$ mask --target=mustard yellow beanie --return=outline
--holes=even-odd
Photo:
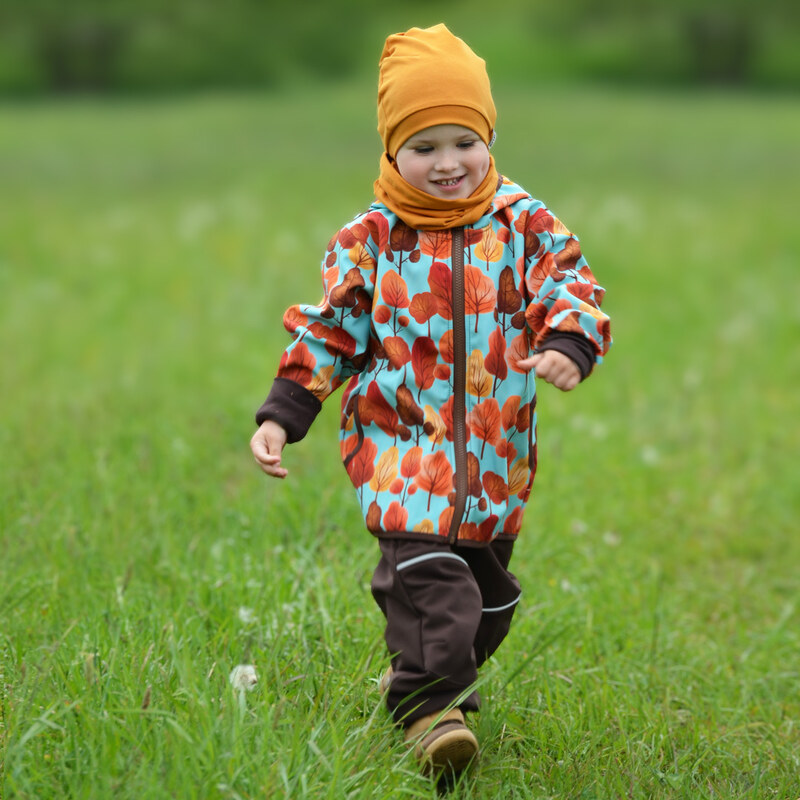
[[[461,125],[475,131],[488,146],[491,141],[496,121],[496,112],[484,60],[479,57],[460,39],[452,34],[443,23],[426,29],[413,28],[404,33],[390,35],[386,40],[379,64],[378,101],[378,129],[387,154],[393,158],[402,144],[421,129],[440,124]]]

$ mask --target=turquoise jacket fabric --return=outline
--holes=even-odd
[[[585,378],[610,347],[609,319],[599,308],[605,291],[596,283],[575,236],[540,203],[519,186],[504,179],[487,214],[471,226],[427,233],[410,228],[384,205],[375,203],[331,238],[322,266],[325,295],[320,305],[294,305],[284,314],[284,325],[294,338],[281,358],[277,379],[256,420],[275,419],[289,431],[289,442],[303,437],[324,400],[343,383],[340,453],[362,508],[367,528],[377,536],[448,539],[451,543],[482,545],[497,537],[517,537],[536,470],[536,393],[534,376],[516,365],[535,350],[558,349],[574,358]]]

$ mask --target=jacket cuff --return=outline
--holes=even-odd
[[[555,331],[546,337],[542,343],[537,347],[537,352],[548,350],[555,350],[569,357],[577,365],[583,381],[591,372],[595,363],[595,349],[587,338],[578,334],[560,331]]]
[[[320,400],[311,392],[300,384],[290,379],[277,377],[274,381],[268,397],[258,410],[255,417],[256,424],[260,425],[267,420],[271,420],[283,427],[287,434],[287,443],[294,443],[304,438],[322,407]]]

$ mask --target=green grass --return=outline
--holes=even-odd
[[[0,106],[0,675],[0,797],[9,798],[433,798],[437,792],[418,772],[378,701],[376,682],[387,661],[368,581],[378,556],[337,459],[335,399],[308,438],[288,451],[289,480],[270,484],[252,464],[247,442],[285,340],[279,316],[290,302],[317,300],[319,259],[332,232],[368,203],[378,155],[371,86],[353,85],[288,96],[223,96],[156,102]],[[525,591],[510,637],[480,677],[485,706],[475,720],[484,758],[450,793],[454,798],[795,798],[800,796],[800,627],[796,409],[800,380],[797,194],[800,115],[795,98],[631,93],[543,87],[532,93],[499,87],[498,167],[540,196],[579,236],[607,296],[617,344],[592,379],[568,396],[543,387],[540,402],[541,469],[513,564]],[[238,663],[255,663],[261,681],[242,706],[227,681]]]

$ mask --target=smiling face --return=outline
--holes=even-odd
[[[412,186],[436,197],[447,199],[460,199],[469,197],[479,186],[487,174],[490,163],[489,149],[478,134],[463,126],[447,124],[426,128],[410,137],[398,150],[395,159],[400,174]]]

